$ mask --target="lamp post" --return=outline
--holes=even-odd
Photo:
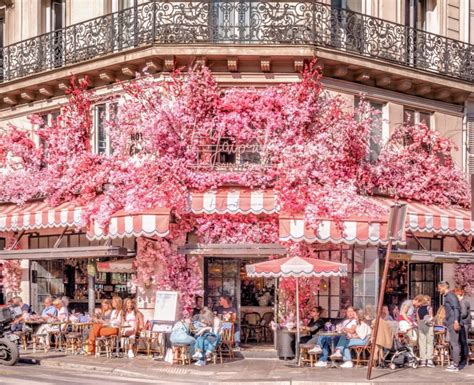
[[[388,223],[387,234],[388,242],[383,273],[380,288],[378,300],[377,311],[372,337],[369,363],[368,361],[367,379],[371,381],[372,370],[376,344],[380,319],[381,315],[386,287],[389,265],[393,241],[399,241],[403,239],[404,233],[405,221],[407,208],[406,204],[396,204],[391,207]]]

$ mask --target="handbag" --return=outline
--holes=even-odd
[[[168,348],[165,355],[164,361],[169,363],[172,364],[173,364],[173,352],[171,348]]]

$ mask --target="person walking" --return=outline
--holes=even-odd
[[[418,340],[419,344],[420,366],[434,367],[433,359],[434,337],[434,324],[433,311],[431,305],[431,298],[428,296],[418,295],[420,304],[416,310],[416,317],[419,331]]]
[[[460,342],[461,349],[460,360],[460,367],[462,368],[469,364],[469,356],[470,350],[468,342],[468,336],[471,325],[471,313],[470,304],[468,300],[464,297],[465,291],[462,289],[458,288],[454,290],[454,291],[460,303],[461,313],[461,319]]]
[[[448,371],[455,372],[459,372],[460,354],[460,342],[461,320],[461,310],[459,301],[455,294],[450,291],[450,287],[448,281],[441,281],[438,285],[438,291],[443,295],[444,301],[444,305],[446,314],[445,323],[447,327],[449,344],[451,348],[451,355],[452,363],[445,369]]]

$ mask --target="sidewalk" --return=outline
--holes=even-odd
[[[236,385],[243,384],[303,385],[348,384],[362,384],[373,383],[386,385],[391,384],[474,384],[474,364],[458,373],[450,373],[441,368],[398,369],[393,371],[389,369],[376,369],[373,373],[374,380],[370,382],[366,380],[367,368],[339,369],[300,368],[290,361],[281,361],[277,359],[242,359],[217,365],[209,364],[204,367],[171,365],[164,362],[142,356],[132,359],[113,359],[79,356],[66,356],[61,353],[38,353],[34,354],[27,352],[22,354],[22,361],[47,367],[85,371],[95,371],[109,373],[120,376],[134,376],[138,378],[151,378],[165,380],[171,384],[178,383],[215,385],[224,383]]]

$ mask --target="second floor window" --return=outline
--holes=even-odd
[[[117,104],[115,103],[104,103],[95,105],[93,111],[93,127],[92,144],[94,151],[99,154],[108,154],[112,153],[110,139],[107,131],[105,125],[106,121],[113,119],[115,118],[117,108]]]
[[[384,141],[388,136],[388,129],[386,129],[386,104],[381,102],[369,100],[365,102],[369,103],[371,108],[377,113],[377,117],[373,121],[371,126],[371,130],[369,138],[369,160],[372,162],[376,162],[381,152]],[[360,98],[356,97],[355,102],[357,108],[360,102]]]
[[[60,111],[54,111],[46,113],[45,113],[41,115],[41,117],[43,121],[43,123],[40,129],[46,126],[50,126],[52,125],[54,120],[56,120],[59,115]],[[48,152],[49,144],[47,140],[41,137],[39,137],[38,144],[41,149],[42,149],[44,156],[45,160],[47,158],[48,154]]]
[[[428,128],[431,128],[431,121],[432,113],[430,112],[420,110],[412,108],[406,107],[404,107],[404,124],[415,125],[420,123],[424,123]]]

